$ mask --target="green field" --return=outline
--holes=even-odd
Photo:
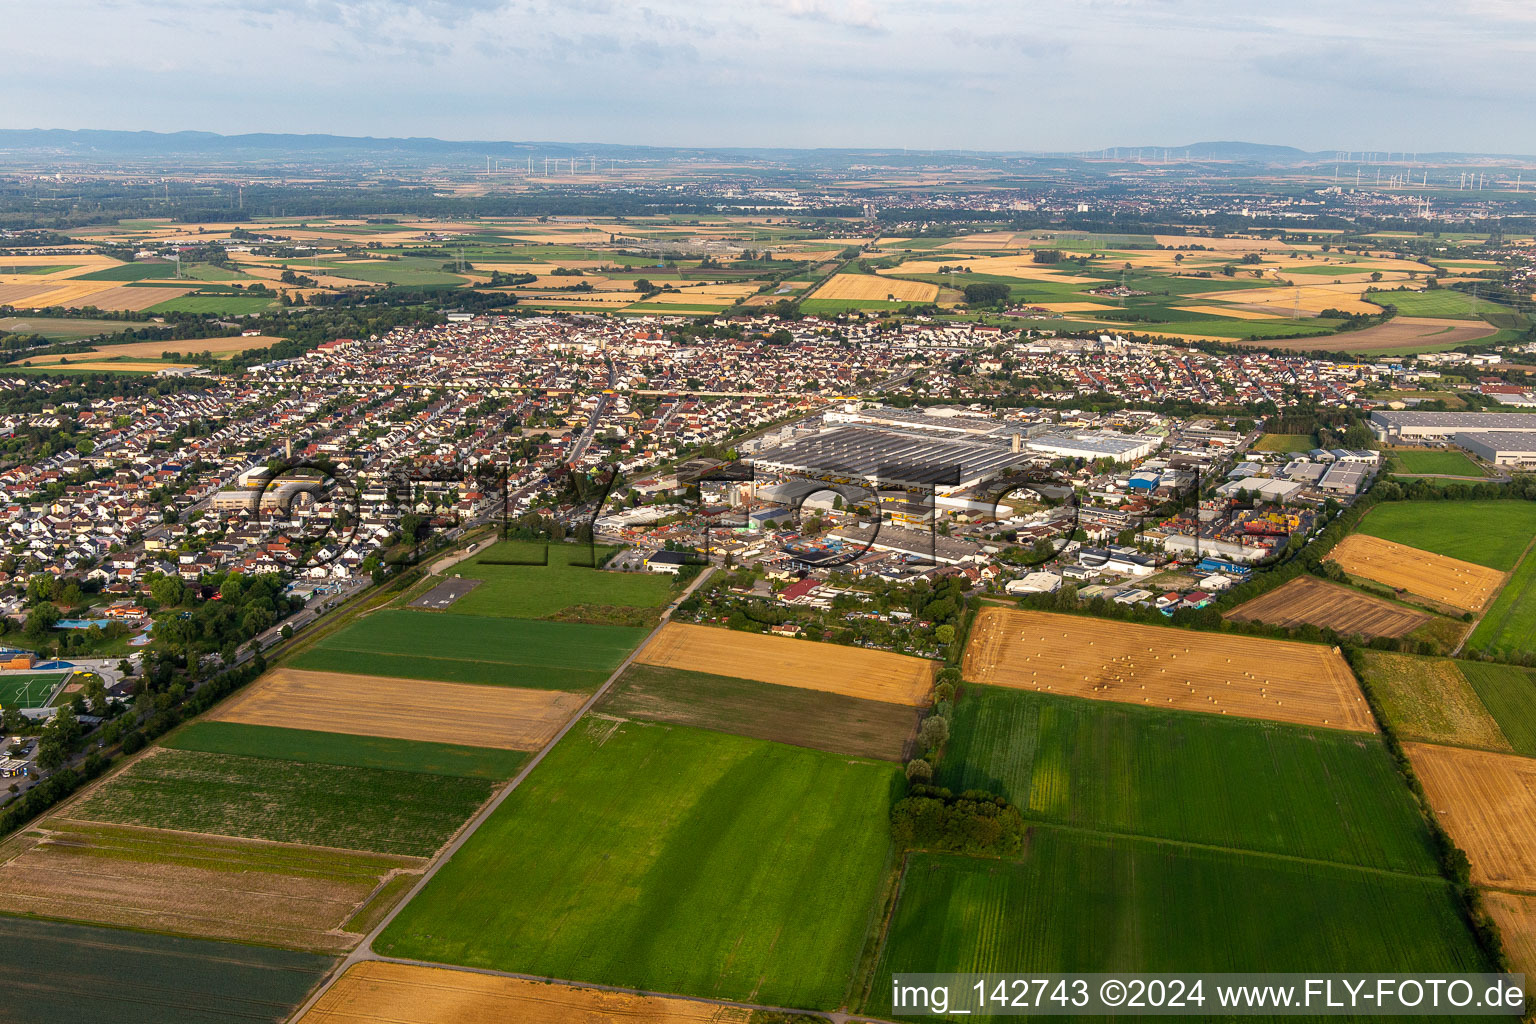
[[[465,278],[439,269],[444,260],[406,257],[398,260],[367,260],[354,262],[334,261],[321,261],[318,268],[321,273],[371,283],[406,286],[459,286],[467,283]],[[302,262],[294,265],[302,269]]]
[[[633,663],[600,707],[605,714],[693,726],[832,752],[895,761],[904,760],[918,723],[918,712],[914,708],[804,688],[789,687],[692,671]]]
[[[1363,677],[1386,724],[1390,726],[1399,739],[1503,751],[1510,750],[1509,742],[1498,721],[1491,715],[1459,665],[1465,664],[1446,658],[1425,657],[1371,650],[1362,652]]]
[[[953,790],[985,789],[1005,795],[1027,817],[1095,831],[1130,834],[1422,874],[1436,872],[1429,834],[1383,743],[1369,735],[1163,710],[968,684],[954,709],[952,738],[940,766],[938,783]]]
[[[1309,451],[1317,446],[1312,435],[1292,434],[1265,434],[1258,438],[1253,447],[1254,451],[1284,453]]]
[[[1405,501],[1380,503],[1365,515],[1359,527],[1360,533],[1504,571],[1512,570],[1536,531],[1536,502],[1491,499],[1459,501]]]
[[[900,771],[893,766],[694,729],[588,719],[572,731],[400,914],[374,945],[385,955],[773,1005],[829,1009],[843,1003],[873,917],[889,846],[887,820]]]
[[[271,297],[230,294],[205,295],[190,294],[155,304],[145,311],[152,313],[177,312],[226,315],[240,315],[262,312],[277,305]]]
[[[70,810],[79,819],[412,856],[430,856],[490,796],[488,781],[346,766],[310,764],[189,750],[162,749],[134,761]]]
[[[566,690],[596,689],[648,633],[642,628],[526,620],[386,608],[365,617],[310,647],[288,662],[294,668],[430,680]]]
[[[52,341],[69,341],[117,333],[136,326],[133,322],[126,321],[94,319],[52,318],[32,316],[0,317],[0,331],[22,334],[39,334]]]
[[[285,1021],[335,963],[332,958],[255,946],[173,937],[31,919],[0,917],[0,941],[9,952],[0,957],[0,986],[5,994],[0,1016],[9,1021],[68,1021],[72,1024],[226,1024]]]
[[[1027,856],[1019,863],[934,854],[913,854],[906,869],[865,1012],[888,1017],[892,972],[1219,972],[1482,971],[1491,969],[1464,923],[1450,885],[1441,879],[1398,875],[1120,837],[1102,837],[1039,826],[1031,831]]]
[[[58,672],[36,673],[7,673],[0,673],[0,708],[34,708],[46,706],[48,697],[54,685],[61,681],[66,673]]]
[[[660,574],[635,572],[610,572],[592,568],[589,563],[593,552],[589,545],[541,544],[514,541],[495,544],[473,560],[455,566],[455,573],[485,582],[449,607],[452,613],[537,619],[560,617],[603,618],[599,609],[657,609],[667,604],[673,593],[673,577]],[[490,565],[487,560],[534,562],[547,552],[548,565]],[[612,554],[612,548],[597,548],[598,565]]]
[[[42,275],[53,274],[76,269],[83,265],[77,264],[10,265],[5,262],[4,258],[0,256],[0,273],[23,275]]]
[[[177,749],[265,758],[302,763],[340,765],[464,778],[503,780],[513,777],[527,757],[524,752],[437,743],[274,727],[233,722],[199,721],[187,726],[165,740],[163,745]]]
[[[1514,655],[1536,652],[1536,557],[1525,557],[1473,631],[1467,642],[1468,649],[1506,657]]]
[[[1458,661],[1456,664],[1483,704],[1496,721],[1515,752],[1528,757],[1536,757],[1536,671],[1522,667],[1475,661]]]
[[[169,261],[137,262],[117,265],[77,276],[72,280],[128,282],[150,279],[173,279],[176,275],[176,263]]]
[[[1477,463],[1461,452],[1452,450],[1405,450],[1390,452],[1390,467],[1393,472],[1409,475],[1424,474],[1481,477],[1485,475]]]
[[[1483,299],[1474,299],[1472,295],[1456,290],[1444,288],[1425,291],[1380,291],[1364,296],[1367,300],[1378,305],[1392,305],[1397,308],[1399,315],[1411,317],[1438,317],[1476,319],[1483,313],[1510,312],[1509,308]]]

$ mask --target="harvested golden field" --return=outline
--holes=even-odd
[[[1258,621],[1274,625],[1293,626],[1305,623],[1333,629],[1342,634],[1360,634],[1369,638],[1378,636],[1399,637],[1411,632],[1431,619],[1428,613],[1409,608],[1310,576],[1301,576],[1234,609],[1225,616],[1236,621]]]
[[[748,1024],[752,1011],[685,1000],[600,991],[448,969],[380,961],[364,961],[351,966],[301,1019],[302,1024],[610,1024],[615,1021],[655,1024]]]
[[[1154,235],[1157,244],[1175,247],[1182,245],[1200,245],[1206,250],[1226,253],[1269,252],[1281,252],[1291,250],[1293,246],[1273,239],[1228,237],[1222,238],[1212,238],[1190,235]]]
[[[190,368],[195,365],[161,361],[154,362],[140,361],[126,361],[116,362],[104,360],[83,360],[78,356],[22,362],[23,366],[56,367],[63,371],[105,371],[151,373],[169,369],[179,369]],[[67,365],[63,359],[68,359]]]
[[[536,750],[543,746],[586,699],[582,695],[553,691],[333,673],[277,668],[216,708],[207,717],[212,720],[516,750]]]
[[[867,301],[893,298],[897,301],[918,302],[931,302],[937,298],[938,286],[923,282],[909,281],[876,275],[839,273],[835,275],[812,294],[814,299]]]
[[[1367,650],[1363,652],[1366,679],[1386,720],[1403,739],[1477,747],[1498,751],[1510,751],[1510,743],[1453,660]]]
[[[1527,991],[1536,988],[1536,896],[1503,892],[1495,890],[1485,890],[1482,895],[1486,908],[1498,926],[1507,952],[1512,960],[1514,970],[1527,975]]]
[[[1472,879],[1476,884],[1536,892],[1536,760],[1505,754],[1408,742],[1404,747],[1432,807],[1445,829],[1470,860]]]
[[[85,354],[115,357],[142,358],[158,358],[165,352],[180,354],[198,354],[205,352],[220,355],[267,347],[285,339],[271,336],[236,337],[230,337],[140,342],[95,347]]]
[[[1358,284],[1308,284],[1299,282],[1295,285],[1267,287],[1221,292],[1223,302],[1243,305],[1247,308],[1275,316],[1289,317],[1298,309],[1303,313],[1317,314],[1326,309],[1334,308],[1353,313],[1380,313],[1380,308],[1361,299],[1362,287]]]
[[[1482,611],[1493,598],[1505,576],[1496,570],[1362,534],[1351,534],[1335,547],[1329,557],[1349,574],[1389,586],[1404,592],[1464,610]]]
[[[1209,633],[1096,619],[1082,616],[989,607],[981,611],[973,627],[962,667],[966,679],[980,683],[1083,697],[1360,731],[1375,730],[1369,709],[1343,657],[1334,647]]]
[[[1213,305],[1186,305],[1174,307],[1179,310],[1204,316],[1212,316],[1225,317],[1246,320],[1274,320],[1276,315],[1233,306]]]
[[[425,862],[414,859],[77,821],[54,816],[0,846],[0,911],[203,937],[284,945],[334,953],[355,947],[361,936],[343,932],[342,927],[384,881],[403,871],[419,871]]]
[[[48,283],[22,283],[8,284],[0,283],[0,304],[9,305],[30,309],[31,305],[28,301],[35,296],[49,292],[55,287]]]
[[[937,666],[933,661],[886,652],[681,623],[669,623],[635,658],[641,663],[752,680],[910,706],[927,704]]]

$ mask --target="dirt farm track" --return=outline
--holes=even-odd
[[[1333,647],[1100,620],[1079,616],[992,607],[982,610],[973,627],[962,668],[967,681],[1091,698],[1360,731],[1375,731],[1374,721],[1343,656]]]

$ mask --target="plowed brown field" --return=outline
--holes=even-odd
[[[1472,880],[1481,885],[1536,891],[1536,760],[1505,754],[1416,743],[1403,744],[1432,806],[1447,831],[1470,859]]]
[[[1291,626],[1306,623],[1333,629],[1342,634],[1361,634],[1367,637],[1401,637],[1431,619],[1427,613],[1408,608],[1309,576],[1302,576],[1233,609],[1226,617],[1238,621],[1258,621],[1274,625]]]
[[[635,658],[641,663],[842,694],[859,698],[913,706],[927,704],[937,665],[927,660],[880,651],[687,624],[669,623]]]
[[[1363,534],[1352,534],[1335,547],[1329,557],[1349,574],[1377,582],[1414,595],[1464,610],[1481,611],[1488,605],[1505,579],[1503,574],[1493,569]]]
[[[213,720],[517,750],[536,750],[543,746],[586,699],[582,695],[552,691],[332,673],[281,668],[273,670],[206,716]]]
[[[447,969],[367,960],[351,966],[302,1018],[302,1024],[565,1024],[609,1024],[616,1021],[656,1024],[747,1024],[751,1011],[684,1000],[599,991]]]
[[[1343,657],[1335,647],[1216,634],[1058,614],[991,607],[981,610],[972,631],[962,667],[966,678],[980,683],[1100,699],[1360,731],[1376,729],[1370,711]]]

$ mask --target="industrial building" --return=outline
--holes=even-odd
[[[1150,435],[1130,435],[1111,432],[1081,432],[1077,433],[1047,433],[1024,442],[1027,449],[1057,458],[1082,458],[1092,460],[1108,458],[1118,462],[1130,462],[1144,458],[1154,452],[1162,444],[1163,438]]]
[[[866,483],[872,486],[920,488],[932,487],[940,494],[948,495],[972,486],[1028,461],[1034,454],[1023,449],[1016,435],[1006,443],[926,437],[911,433],[855,426],[844,426],[759,451],[753,461],[758,472],[801,474],[832,482]]]
[[[1531,415],[1523,413],[1452,412],[1388,411],[1376,410],[1371,413],[1370,421],[1372,428],[1381,440],[1397,443],[1451,439],[1464,432],[1488,433],[1493,432],[1530,432],[1533,426]]]
[[[1462,431],[1454,435],[1454,442],[1472,453],[1496,465],[1507,466],[1528,466],[1536,463],[1536,430],[1517,431]],[[1536,417],[1526,414],[1512,414],[1528,423],[1536,427]]]

